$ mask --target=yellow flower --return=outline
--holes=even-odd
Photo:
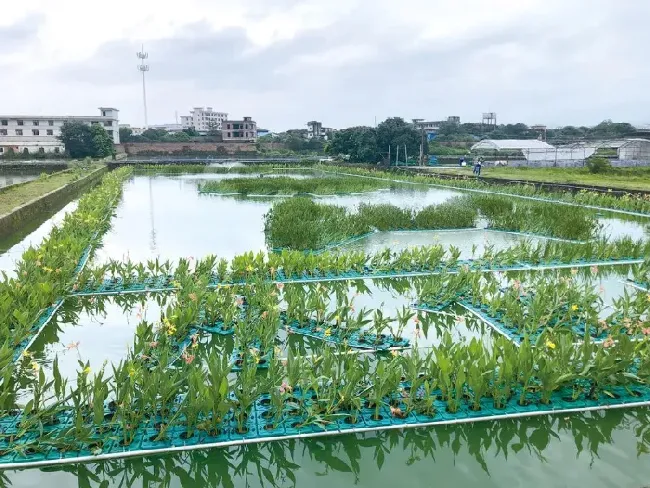
[[[41,369],[40,368],[39,364],[34,361],[32,361],[30,365],[32,369],[35,372],[37,372]]]
[[[571,310],[574,311],[576,311],[578,308],[578,306],[574,304],[574,305],[571,306]]]
[[[86,366],[83,370],[83,374],[87,375],[91,372],[91,368],[88,366]]]
[[[331,330],[332,329],[328,328],[324,331],[324,336],[327,337],[331,335]]]
[[[399,355],[399,352],[397,350],[393,349],[392,351],[391,349],[391,355],[395,357]]]
[[[253,266],[251,265],[249,265],[246,267],[246,271],[251,272],[254,270]]]
[[[650,294],[648,294],[647,297],[647,301],[650,302]]]
[[[337,315],[335,316],[335,320],[338,324],[340,321],[341,320],[339,315]]]
[[[547,348],[551,349],[555,349],[556,347],[555,343],[551,342],[552,341],[547,340],[545,344]]]
[[[129,373],[128,373],[130,377],[133,377],[136,373],[136,371],[134,367],[130,367],[129,369]]]
[[[23,350],[22,356],[29,359],[30,358],[32,357],[32,353],[29,351],[25,350],[24,352]]]

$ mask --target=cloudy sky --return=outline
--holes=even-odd
[[[120,108],[120,122],[143,125],[141,79],[135,54],[143,42],[149,54],[147,84],[150,123],[169,123],[195,106],[207,105],[230,114],[232,119],[252,115],[260,126],[274,130],[303,127],[308,120],[322,120],[326,126],[370,125],[389,116],[436,119],[458,114],[465,121],[478,121],[484,111],[497,111],[499,122],[545,123],[549,125],[594,124],[604,119],[650,124],[649,0],[237,0],[114,0],[98,3],[85,0],[31,0],[27,2],[0,0],[0,113],[93,115],[99,105]]]

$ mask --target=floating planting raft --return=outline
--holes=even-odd
[[[539,395],[528,392],[522,405],[519,401],[519,392],[515,392],[511,399],[497,407],[494,401],[488,398],[480,399],[480,410],[475,410],[467,400],[460,400],[455,411],[449,411],[447,402],[438,400],[442,391],[431,392],[434,397],[432,411],[426,414],[413,411],[396,417],[396,411],[406,412],[406,406],[400,397],[385,398],[385,404],[377,408],[366,403],[358,411],[337,413],[317,422],[290,409],[278,419],[271,410],[269,397],[263,394],[254,402],[243,429],[239,429],[232,411],[226,413],[216,429],[212,431],[197,429],[190,433],[184,427],[171,427],[162,436],[156,424],[161,420],[154,418],[138,427],[131,442],[126,446],[114,410],[107,405],[104,411],[104,422],[96,428],[86,442],[79,442],[75,449],[63,450],[48,446],[48,435],[69,433],[74,436],[75,413],[71,411],[61,412],[51,424],[43,427],[43,445],[38,452],[27,445],[40,435],[35,431],[25,439],[14,439],[23,419],[20,413],[0,420],[0,429],[3,439],[0,444],[0,470],[86,462],[97,462],[102,460],[266,442],[287,439],[298,439],[405,428],[430,427],[485,421],[507,420],[545,415],[561,415],[599,410],[650,407],[650,388],[640,385],[632,389],[621,387],[612,389],[611,396],[603,396],[597,400],[588,399],[569,388],[554,393],[548,404],[541,403]],[[312,391],[307,391],[304,395],[296,389],[290,402],[306,405],[317,402]],[[26,449],[7,453],[9,443],[24,444]],[[172,414],[184,399],[179,396]],[[408,383],[402,383],[401,387],[408,389]]]
[[[304,283],[340,281],[362,279],[375,279],[429,276],[445,273],[450,274],[458,273],[463,270],[479,272],[536,271],[576,268],[586,268],[594,266],[610,266],[640,264],[644,262],[643,258],[627,258],[621,259],[614,258],[607,260],[589,261],[582,259],[578,259],[567,262],[561,262],[557,260],[536,263],[530,262],[519,262],[512,264],[498,264],[486,262],[480,259],[472,260],[459,260],[454,264],[442,264],[429,269],[425,264],[416,268],[396,270],[376,269],[365,265],[362,271],[352,270],[337,272],[322,272],[315,270],[311,273],[294,273],[288,276],[281,269],[274,273],[274,277],[268,276],[268,280],[275,283]],[[149,277],[140,282],[134,277],[125,281],[121,278],[109,278],[98,284],[90,283],[71,292],[70,296],[102,296],[138,293],[171,292],[179,288],[174,285],[174,278],[171,274],[166,276]],[[245,278],[221,280],[214,275],[208,286],[213,287],[247,284],[250,280]]]

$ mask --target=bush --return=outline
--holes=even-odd
[[[611,165],[608,159],[601,157],[593,157],[586,160],[586,166],[590,173],[594,174],[605,173],[611,169]]]
[[[416,228],[424,230],[431,229],[448,229],[474,227],[478,213],[476,208],[472,205],[471,200],[465,197],[456,197],[448,201],[437,205],[427,206],[415,215],[415,224]]]
[[[269,245],[276,248],[288,248],[306,250],[316,250],[326,246],[369,231],[368,227],[350,215],[344,207],[319,204],[306,197],[292,197],[275,204],[265,216],[265,232]]]
[[[409,209],[405,209],[389,204],[379,204],[375,205],[365,204],[360,204],[358,213],[360,220],[365,224],[380,231],[402,229],[410,229],[413,227],[412,216],[412,211]]]

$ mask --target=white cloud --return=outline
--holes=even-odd
[[[271,130],[298,127],[314,117],[333,127],[372,123],[374,115],[441,118],[453,114],[475,121],[482,111],[495,110],[501,121],[556,124],[590,124],[606,118],[648,123],[646,106],[650,99],[646,86],[650,68],[642,61],[650,36],[645,24],[650,16],[650,3],[645,0],[491,0],[410,0],[402,3],[391,0],[249,0],[245,1],[183,0],[114,0],[101,6],[79,0],[32,0],[28,2],[4,2],[0,22],[0,70],[0,104],[7,113],[93,113],[98,105],[118,106],[123,120],[137,125],[142,119],[140,81],[135,54],[142,42],[150,53],[148,83],[151,122],[172,122],[175,110],[183,113],[196,105],[208,105],[231,112],[232,116],[251,115]]]

